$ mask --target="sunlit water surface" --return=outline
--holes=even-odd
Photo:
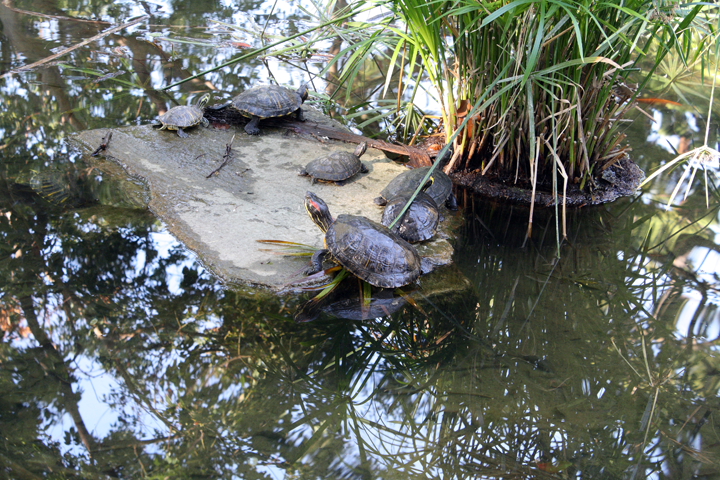
[[[150,13],[151,19],[74,51],[42,67],[0,80],[2,145],[0,326],[5,333],[0,348],[0,478],[387,478],[719,478],[718,419],[719,356],[718,208],[706,208],[700,172],[686,200],[681,193],[673,210],[664,207],[683,171],[662,176],[642,196],[569,212],[568,238],[558,249],[555,211],[536,212],[533,238],[526,240],[528,210],[473,199],[467,192],[458,191],[465,220],[445,285],[423,284],[423,294],[391,316],[363,322],[336,319],[326,313],[312,323],[296,324],[292,318],[303,298],[285,298],[224,286],[145,209],[147,193],[141,182],[124,176],[120,167],[86,158],[71,150],[65,140],[77,130],[149,123],[161,110],[190,101],[210,89],[219,100],[260,81],[297,85],[312,78],[315,92],[329,94],[333,83],[316,77],[329,57],[320,51],[308,57],[237,63],[162,93],[157,89],[238,56],[247,46],[259,46],[258,28],[271,36],[309,28],[317,11],[311,2],[176,2],[4,2],[0,9],[1,72],[35,62],[94,35],[113,25]],[[640,114],[627,129],[634,159],[649,172],[678,152],[703,142],[706,104],[698,100],[697,110],[648,107],[656,122]],[[382,86],[382,79],[369,76],[361,87],[370,92]],[[251,32],[233,31],[210,20],[240,25]],[[710,204],[720,203],[712,186]]]

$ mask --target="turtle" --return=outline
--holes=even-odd
[[[311,177],[313,185],[318,180],[323,181],[340,183],[350,178],[358,173],[367,173],[368,169],[359,158],[365,153],[368,144],[364,142],[358,145],[353,154],[345,151],[337,151],[325,156],[320,157],[309,162],[304,169],[299,172],[299,175]]]
[[[336,262],[361,279],[374,286],[384,288],[396,288],[412,283],[420,276],[422,269],[421,259],[416,249],[394,232],[384,226],[365,217],[345,214],[339,215],[334,221],[326,203],[311,191],[305,194],[305,206],[311,218],[325,234],[325,249],[318,250],[312,257],[312,265],[304,272],[309,275],[320,271],[325,257],[329,254]]]
[[[401,173],[388,183],[388,185],[381,191],[380,196],[374,199],[375,203],[382,206],[386,205],[389,200],[408,191],[413,192],[421,183],[431,167],[420,167]],[[445,205],[449,210],[457,210],[457,201],[452,191],[452,181],[448,175],[438,169],[434,171],[432,175],[433,183],[427,190],[427,194],[433,198],[438,206]]]
[[[208,120],[203,115],[203,110],[210,97],[210,93],[206,93],[199,99],[195,105],[179,106],[173,107],[164,114],[158,117],[158,121],[162,123],[160,130],[166,129],[171,130],[176,130],[179,137],[186,138],[190,136],[182,129],[192,127],[202,123],[206,128],[209,124]]]
[[[425,191],[420,191],[400,220],[391,228],[409,243],[416,243],[431,239],[435,235],[439,221],[442,219],[436,201]],[[389,227],[403,209],[415,190],[405,192],[390,199],[386,205],[382,217],[381,223]],[[432,182],[428,182],[427,189]]]
[[[294,113],[298,120],[304,121],[301,106],[308,97],[308,84],[303,84],[295,91],[276,85],[258,85],[239,94],[232,99],[230,106],[237,110],[245,116],[252,117],[244,128],[249,135],[260,135],[259,123],[261,119],[287,116]]]

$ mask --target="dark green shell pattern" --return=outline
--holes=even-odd
[[[382,204],[399,195],[402,195],[409,191],[411,193],[418,187],[431,167],[420,167],[402,173],[389,182],[387,186],[380,193],[382,200],[380,198],[376,199],[376,203]],[[449,176],[437,168],[433,174],[433,183],[426,192],[429,195],[434,199],[437,205],[444,205],[452,193],[452,181]]]
[[[353,274],[373,285],[384,288],[395,288],[409,284],[417,279],[421,272],[421,259],[414,247],[383,225],[363,217],[343,214],[337,217],[326,233],[325,242],[332,256]]]
[[[209,93],[202,96],[198,102],[194,105],[180,106],[173,107],[164,114],[157,118],[163,125],[162,129],[176,130],[179,128],[187,128],[192,127],[204,122],[203,109],[209,98]]]
[[[275,85],[261,85],[249,89],[232,98],[232,106],[243,114],[250,116],[256,116],[260,118],[268,118],[279,117],[291,114],[300,108],[304,100],[301,94],[287,88]]]
[[[411,243],[419,242],[431,239],[435,235],[440,218],[440,216],[437,205],[433,198],[424,192],[420,192],[406,212],[401,220],[394,225],[393,231],[397,232],[402,238]],[[406,194],[393,197],[387,204],[383,213],[381,223],[386,226],[390,225],[400,213],[405,206],[413,192],[407,192]]]
[[[353,154],[345,151],[338,151],[318,158],[308,163],[305,168],[300,174],[313,177],[313,181],[317,180],[339,182],[350,178],[358,173],[367,171],[360,158],[365,152],[367,147],[366,143],[360,143]]]

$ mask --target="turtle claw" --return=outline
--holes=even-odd
[[[177,128],[177,133],[179,137],[184,138],[188,138],[189,136],[183,129],[179,128]]]
[[[261,131],[259,127],[259,124],[260,118],[256,116],[253,116],[249,123],[248,122],[244,128],[247,134],[252,135],[259,135]]]
[[[305,269],[303,273],[308,276],[319,272],[323,270],[323,262],[327,254],[329,253],[327,249],[322,249],[315,252],[312,256],[311,260],[311,264]]]

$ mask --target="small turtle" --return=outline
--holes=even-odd
[[[305,168],[299,172],[299,175],[312,177],[313,184],[317,181],[336,182],[340,183],[350,178],[358,173],[367,173],[368,171],[365,165],[361,162],[360,158],[366,151],[367,147],[367,143],[363,142],[358,145],[353,154],[343,151],[334,152],[328,155],[320,157],[309,162]]]
[[[426,186],[424,191],[419,192],[403,216],[401,220],[396,223],[392,230],[399,234],[402,238],[411,243],[421,242],[431,238],[436,234],[438,223],[442,219],[435,201],[426,191],[431,185],[431,180]],[[405,206],[414,192],[413,190],[394,197],[387,202],[382,218],[381,223],[389,227]]]
[[[209,124],[208,120],[203,115],[203,110],[210,97],[210,93],[206,93],[199,99],[195,105],[181,106],[173,107],[164,114],[158,117],[158,121],[162,123],[160,130],[166,129],[171,130],[176,130],[179,137],[186,138],[190,136],[182,129],[192,127],[202,123],[206,128]]]
[[[356,276],[372,285],[383,288],[395,288],[406,285],[414,281],[420,276],[422,268],[421,259],[415,248],[386,227],[365,217],[342,214],[333,220],[326,203],[312,192],[307,192],[305,198],[305,206],[311,218],[325,234],[324,240],[326,248],[315,253],[312,258],[312,265],[305,274],[312,274],[321,271],[324,257],[329,254],[340,264]]]
[[[244,129],[249,135],[260,135],[259,123],[261,119],[287,116],[294,113],[298,120],[304,121],[301,106],[308,97],[308,89],[307,84],[303,84],[295,91],[277,85],[262,85],[251,88],[241,93],[233,98],[230,105],[244,115],[252,118]]]
[[[408,191],[413,192],[420,184],[431,167],[420,167],[401,173],[388,183],[388,184],[381,192],[379,197],[375,198],[375,203],[382,206],[386,205],[387,201]],[[457,210],[457,201],[452,191],[452,181],[449,176],[437,168],[432,175],[433,183],[427,190],[427,194],[433,198],[438,206],[445,205],[449,210]]]

